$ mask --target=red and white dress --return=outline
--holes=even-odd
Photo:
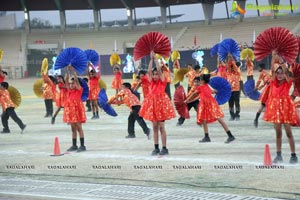
[[[56,99],[56,106],[59,107],[64,107],[64,103],[65,105],[67,91],[66,86],[64,83],[58,83],[59,92],[57,92]]]
[[[67,95],[65,103],[64,112],[64,122],[67,123],[85,123],[86,121],[86,115],[83,103],[82,102],[81,97],[83,90],[83,88],[79,88],[81,89],[71,89],[67,90]]]
[[[98,99],[98,95],[100,91],[100,87],[98,82],[99,82],[100,77],[98,76],[96,77],[90,77],[89,80],[89,95],[88,99],[91,100],[96,100]]]
[[[165,94],[165,89],[167,82],[168,81],[164,81],[158,80],[156,81],[151,81],[150,84],[150,89],[149,94],[144,100],[142,104],[141,108],[139,112],[139,115],[145,119],[150,121],[157,122],[171,119],[176,117],[175,110],[170,99],[166,93]]]
[[[263,119],[269,122],[283,124],[283,123],[292,124],[296,124],[297,122],[295,108],[294,101],[293,103],[292,99],[289,94],[290,89],[292,85],[292,80],[288,81],[284,81],[281,85],[277,79],[275,80],[271,81],[269,85],[270,89],[269,95],[266,104],[266,108]]]
[[[121,89],[123,81],[122,80],[122,74],[121,72],[117,72],[114,74],[114,78],[112,82],[112,88],[115,89]]]
[[[223,114],[222,110],[218,104],[215,99],[212,95],[212,91],[208,84],[204,84],[204,85],[197,86],[197,88],[196,88],[198,92],[200,97],[200,101],[198,106],[197,117],[197,122],[198,124],[202,124],[204,119],[205,121],[206,119],[206,123],[210,123],[214,122],[219,118],[223,118],[224,116],[224,112]]]

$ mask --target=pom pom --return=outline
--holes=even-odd
[[[107,85],[104,80],[100,79],[99,78],[98,84],[100,88],[105,90],[106,92],[107,88]]]
[[[241,59],[243,60],[247,58],[248,56],[253,62],[254,58],[254,53],[252,49],[248,48],[244,49],[243,49],[241,53]]]
[[[175,60],[180,60],[180,54],[178,50],[174,50],[171,55],[171,59],[173,63],[174,61]]]
[[[33,91],[35,95],[39,98],[43,98],[43,79],[38,79],[34,82],[33,87]]]
[[[88,99],[89,93],[89,88],[87,83],[84,79],[80,78],[78,78],[78,80],[80,84],[83,89],[83,91],[81,97],[82,102],[86,101]]]
[[[211,48],[210,55],[212,57],[218,54],[219,43],[216,44]]]
[[[88,61],[85,52],[80,49],[75,47],[71,47],[63,50],[58,56],[55,63],[55,70],[65,68],[63,67],[71,66],[75,69],[77,73],[82,74],[84,74],[87,66]]]
[[[231,54],[236,61],[239,61],[240,57],[240,50],[238,45],[236,41],[230,38],[226,39],[225,39],[219,44],[218,53],[221,61],[223,61],[227,59],[228,54]]]
[[[221,77],[215,76],[217,77],[212,77],[209,82],[209,84],[213,89],[217,90],[217,95],[216,93],[215,98],[218,104],[221,105],[222,105],[229,101],[229,100],[231,96],[231,87],[228,81],[225,79]]]
[[[7,89],[10,95],[12,101],[15,105],[16,108],[20,106],[21,102],[22,101],[20,92],[14,87],[13,86],[9,85],[8,89]]]
[[[120,56],[116,53],[112,53],[110,57],[110,65],[112,66],[117,65],[115,64],[121,65],[121,60]]]
[[[2,61],[3,51],[4,50],[0,49],[0,63]]]
[[[86,55],[88,62],[90,62],[95,66],[97,66],[99,62],[100,58],[99,59],[99,55],[95,50],[89,49],[85,50],[84,52]]]
[[[43,75],[47,74],[48,68],[48,59],[46,58],[44,58],[42,62],[41,70],[41,74]]]
[[[108,100],[105,90],[101,89],[100,93],[99,91],[98,100],[98,104],[108,115],[116,117],[117,115],[117,114],[110,104],[108,104]]]
[[[253,100],[258,101],[260,97],[260,92],[259,92],[255,90],[254,91],[255,85],[255,81],[250,79],[251,80],[247,80],[244,85],[244,89],[245,93],[247,96],[248,97]]]

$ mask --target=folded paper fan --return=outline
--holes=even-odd
[[[218,104],[221,105],[222,105],[229,101],[229,100],[231,96],[231,87],[228,81],[222,77],[215,76],[210,79],[209,84],[213,89],[217,90],[217,95],[216,93],[215,98]]]
[[[105,90],[101,89],[100,93],[99,91],[98,99],[98,103],[99,107],[103,109],[108,115],[116,117],[117,115],[117,114],[113,108],[109,103],[108,105],[108,98],[106,94]]]
[[[80,84],[83,89],[83,91],[81,97],[82,102],[86,101],[88,99],[89,93],[89,88],[87,83],[84,79],[80,78],[78,78],[78,80]]]
[[[300,77],[300,63],[294,63],[291,65],[292,69],[293,77]]]
[[[87,60],[93,64],[95,66],[97,66],[99,62],[99,53],[98,55],[97,51],[90,49],[88,49],[83,52],[86,54]]]
[[[298,48],[299,46],[298,51],[299,55],[300,53],[300,35],[296,37],[298,42]],[[0,59],[0,61],[1,61],[1,60]]]
[[[14,87],[10,85],[9,85],[8,89],[7,89],[10,95],[12,101],[15,105],[15,107],[19,107],[21,103],[21,101],[22,101],[20,92]]]
[[[291,64],[294,62],[298,54],[299,46],[296,38],[288,29],[281,27],[272,27],[268,29],[267,29],[260,34],[256,39],[254,44],[254,48],[255,60],[260,61],[266,57],[274,51],[275,51],[286,61]]]
[[[104,89],[106,92],[107,88],[107,85],[104,81],[103,79],[99,79],[98,84],[100,88],[100,89]]]
[[[228,53],[229,55],[230,53],[237,62],[240,58],[240,51],[239,46],[236,41],[230,38],[226,38],[228,39],[225,39],[219,44],[218,53],[219,56],[221,61],[225,61],[227,59]]]
[[[255,81],[250,79],[251,80],[247,80],[244,84],[244,89],[245,93],[247,96],[248,97],[253,100],[258,101],[260,97],[260,92],[254,89],[255,87]]]
[[[110,65],[112,66],[117,65],[115,64],[121,65],[121,60],[120,56],[116,53],[112,53],[110,57]]]
[[[33,87],[33,91],[35,95],[39,98],[43,98],[43,79],[38,79],[34,82]]]
[[[0,49],[0,63],[2,61],[3,51],[4,50]]]
[[[174,50],[171,55],[171,59],[173,63],[174,61],[175,60],[180,60],[180,54],[178,50]]]
[[[211,48],[210,55],[212,57],[218,54],[219,43],[216,44]]]
[[[63,50],[58,56],[56,60],[54,69],[57,70],[57,69],[61,69],[68,66],[72,66],[76,71],[76,72],[80,74],[84,74],[87,66],[88,61],[85,52],[80,49],[75,47],[71,47]]]
[[[44,58],[42,62],[41,71],[41,73],[42,75],[47,74],[48,68],[48,59],[46,58]]]
[[[186,119],[189,119],[190,117],[187,105],[188,104],[184,103],[186,96],[184,89],[182,85],[181,85],[177,87],[174,94],[174,104],[177,111],[180,116]]]
[[[254,58],[254,53],[252,49],[248,48],[244,49],[241,51],[241,59],[243,60],[247,58],[247,57],[251,58],[252,62],[253,61],[255,57]]]
[[[171,45],[169,40],[168,37],[163,34],[159,32],[148,32],[139,38],[134,47],[134,53],[133,51],[134,60],[138,60],[145,56],[150,54],[151,51],[153,51],[158,54],[159,54],[165,58],[166,58],[170,57],[171,49]]]

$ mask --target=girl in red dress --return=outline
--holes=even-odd
[[[89,82],[89,95],[88,99],[90,100],[93,114],[93,117],[90,119],[99,119],[99,115],[98,100],[98,95],[100,91],[100,87],[98,81],[99,83],[100,75],[99,73],[96,73],[95,69],[92,69],[88,71],[88,75],[89,79],[88,84]]]
[[[69,74],[68,72],[66,76],[67,83],[66,81],[67,95],[64,110],[64,122],[69,124],[71,125],[72,135],[72,146],[66,151],[75,151],[79,152],[84,151],[87,149],[84,145],[84,135],[82,127],[82,123],[86,123],[86,116],[83,103],[82,102],[81,97],[83,90],[83,89],[80,85],[75,71],[72,66],[68,66],[68,69],[71,73],[73,75],[70,79]],[[80,139],[80,146],[78,149],[77,144],[77,132],[79,133]]]
[[[291,153],[290,163],[294,164],[298,162],[298,159],[295,152],[295,144],[291,128],[291,124],[296,124],[297,122],[295,108],[295,106],[289,94],[290,89],[292,85],[292,81],[289,77],[287,68],[284,65],[274,64],[272,71],[273,71],[272,75],[272,79],[270,83],[270,91],[268,99],[266,103],[266,108],[263,119],[268,122],[272,122],[274,124],[274,128],[276,132],[276,146],[277,154],[274,160],[273,159],[273,163],[279,163],[283,162],[281,153],[282,145],[282,125],[284,125],[285,131],[289,142]]]
[[[159,65],[154,52],[151,52],[151,57],[148,69],[148,73],[150,84],[150,89],[149,94],[144,100],[140,109],[139,114],[143,118],[152,122],[153,128],[154,145],[155,149],[152,151],[152,155],[168,155],[167,142],[167,137],[165,127],[165,120],[172,119],[170,118],[175,118],[175,111],[170,99],[165,92],[165,87],[166,89],[167,82],[164,77],[162,71],[161,66]],[[159,130],[161,134],[162,147],[163,146],[160,152],[159,145]],[[157,68],[152,69],[153,64],[154,59]]]
[[[200,85],[196,87],[196,89],[195,93],[199,93],[200,98],[200,102],[198,107],[197,116],[197,123],[203,125],[203,127],[205,135],[203,139],[198,142],[211,142],[208,131],[208,125],[206,124],[211,123],[217,121],[221,124],[228,136],[227,141],[226,139],[225,143],[229,143],[235,140],[235,138],[232,134],[224,120],[223,121],[224,114],[215,99],[212,95],[212,90],[208,84],[210,79],[210,74],[204,74],[200,76],[202,77],[197,77],[196,76],[195,81],[200,81]],[[192,95],[187,98],[185,102],[187,102],[191,99],[188,98],[194,95]]]
[[[112,82],[112,88],[116,90],[116,94],[121,90],[123,81],[122,80],[122,73],[119,65],[115,65],[113,68],[114,78]]]
[[[57,109],[53,116],[52,115],[51,124],[53,124],[55,123],[55,119],[58,113],[60,112],[61,108],[64,108],[64,104],[66,97],[66,91],[67,93],[64,77],[60,75],[58,77],[57,75],[57,80],[58,84],[59,92],[56,93],[56,103]]]

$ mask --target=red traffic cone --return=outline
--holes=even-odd
[[[55,137],[54,144],[54,151],[53,155],[50,156],[60,156],[65,154],[61,154],[60,149],[60,147],[58,137]]]
[[[272,161],[270,152],[269,145],[267,144],[265,145],[264,158],[264,166],[271,166],[272,165]]]

